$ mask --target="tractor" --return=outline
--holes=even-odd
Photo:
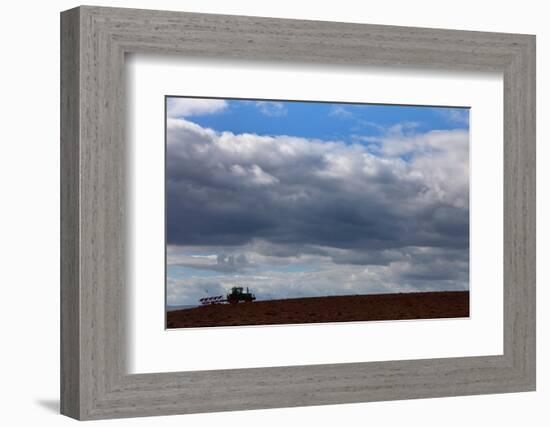
[[[252,302],[257,299],[254,294],[250,292],[248,287],[246,288],[246,292],[244,292],[243,287],[236,286],[231,288],[231,292],[227,294],[225,299],[222,295],[206,297],[199,299],[200,304],[204,306],[209,305],[222,304],[227,303],[232,304],[237,304],[242,301],[245,302]]]
[[[242,301],[245,302],[253,302],[256,298],[254,294],[249,291],[248,287],[246,288],[246,292],[244,292],[242,287],[234,286],[236,287],[232,287],[231,292],[227,294],[226,299],[229,304],[237,304]]]

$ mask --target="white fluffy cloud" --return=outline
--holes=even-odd
[[[219,112],[227,108],[228,104],[225,100],[197,98],[180,98],[172,97],[167,99],[167,116],[171,118],[186,117],[208,114]]]

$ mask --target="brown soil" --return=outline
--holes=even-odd
[[[412,293],[365,295],[335,296],[259,301],[234,305],[224,304],[204,306],[167,312],[167,328],[255,325],[314,323],[356,321],[391,320],[469,317],[469,291],[456,291],[454,292],[434,292]]]

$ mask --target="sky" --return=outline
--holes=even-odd
[[[469,289],[469,109],[443,107],[166,97],[166,181],[167,305],[194,305],[204,296],[225,295],[232,286],[249,286],[259,300],[302,297]]]

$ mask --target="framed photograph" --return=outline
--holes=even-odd
[[[527,35],[368,25],[84,6],[61,13],[61,201],[61,412],[79,420],[299,406],[535,390],[535,36]]]
[[[166,96],[166,174],[167,328],[177,328],[469,317],[469,108],[459,108],[274,100],[228,99]]]

